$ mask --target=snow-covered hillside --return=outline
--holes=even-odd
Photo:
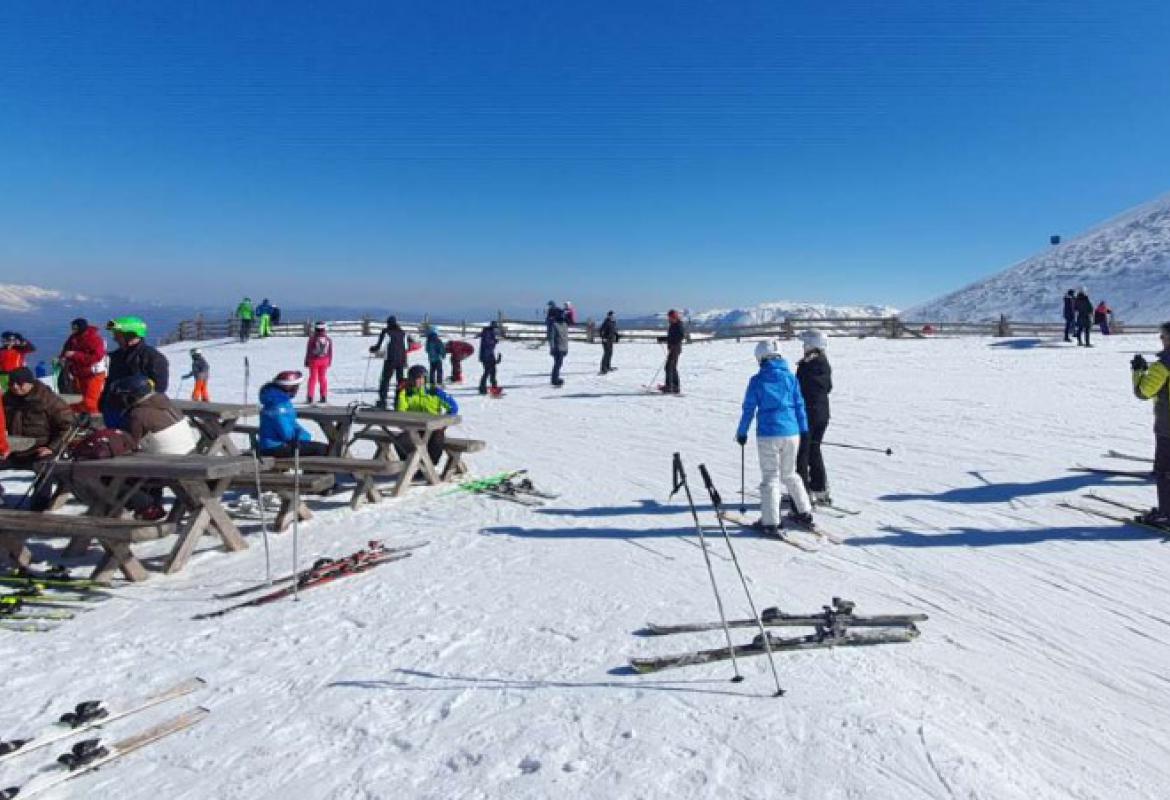
[[[783,321],[788,318],[801,319],[835,319],[857,317],[888,317],[898,314],[897,308],[883,305],[838,305],[789,301],[764,302],[747,308],[713,309],[703,311],[683,310],[685,318],[696,328],[710,329],[769,324]],[[664,327],[666,314],[662,313],[644,319],[623,320],[623,324],[634,325],[644,321],[659,327]]]
[[[87,300],[85,296],[68,294],[63,292],[32,285],[10,284],[0,284],[0,312],[7,312],[24,314],[42,311],[59,306],[74,307],[78,304]]]
[[[1062,295],[1069,289],[1085,286],[1094,303],[1105,299],[1118,320],[1134,323],[1161,323],[1170,317],[1170,194],[1130,210],[1058,246],[1054,246],[991,277],[904,312],[905,319],[928,321],[978,321],[998,319],[1001,313],[1016,321],[1060,321]]]
[[[525,466],[538,486],[561,495],[540,508],[426,487],[351,513],[346,494],[310,500],[317,517],[302,526],[301,561],[350,552],[370,539],[431,543],[404,561],[303,593],[300,599],[198,622],[191,615],[220,606],[212,597],[263,577],[264,552],[257,521],[241,518],[251,548],[229,555],[207,536],[185,572],[115,589],[119,597],[45,635],[0,633],[5,692],[0,721],[3,738],[31,734],[79,700],[136,697],[194,674],[209,684],[185,703],[212,709],[201,725],[73,782],[59,798],[334,800],[801,798],[1061,800],[1163,798],[1170,775],[1170,616],[1165,611],[1170,548],[1157,537],[1059,506],[1092,491],[1149,504],[1150,484],[1068,471],[1076,463],[1102,463],[1107,448],[1149,454],[1152,410],[1131,396],[1126,365],[1133,352],[1158,347],[1151,337],[1102,337],[1092,350],[1039,341],[835,339],[832,441],[893,448],[893,456],[826,448],[833,495],[860,515],[822,521],[847,541],[809,552],[735,531],[733,542],[759,605],[813,612],[835,595],[857,601],[859,613],[929,613],[914,643],[779,655],[785,698],[770,699],[771,680],[762,657],[741,661],[747,682],[733,685],[727,663],[638,677],[622,670],[627,657],[721,646],[721,632],[653,638],[634,635],[647,622],[711,621],[717,612],[685,497],[669,497],[671,452],[683,453],[703,523],[716,524],[696,466],[705,461],[728,503],[739,506],[740,450],[733,441],[743,384],[754,370],[751,343],[716,342],[686,347],[680,364],[683,397],[644,394],[662,359],[659,346],[619,343],[611,375],[597,376],[600,347],[571,344],[563,390],[548,386],[549,355],[512,342],[501,345],[505,399],[483,399],[468,385],[453,388],[464,418],[459,432],[489,444],[468,459],[476,475]],[[239,400],[247,354],[253,378],[302,364],[304,339],[205,344],[215,399]],[[338,403],[363,398],[369,340],[338,336],[330,393]],[[744,616],[747,607],[723,542],[712,538],[714,568],[730,614]],[[0,786],[16,785],[57,751],[0,762]],[[108,727],[115,740],[180,710],[177,703]],[[272,536],[273,562],[283,571],[292,562],[291,536]],[[748,505],[756,489],[755,450],[747,447]],[[186,346],[168,348],[176,376],[187,367]],[[167,550],[168,541],[135,545],[145,556]],[[9,496],[20,497],[21,485],[6,474]]]

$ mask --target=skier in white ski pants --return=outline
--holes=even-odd
[[[790,520],[801,526],[812,527],[811,502],[796,469],[801,434],[808,432],[807,415],[798,382],[779,352],[773,340],[758,343],[754,352],[760,369],[750,380],[745,393],[736,441],[744,447],[753,418],[755,418],[759,459],[761,471],[761,518],[757,524],[769,532],[774,532],[781,524],[780,507],[782,482],[792,497],[795,511]]]

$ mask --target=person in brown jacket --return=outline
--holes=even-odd
[[[27,437],[34,440],[33,445],[22,450],[10,452],[6,461],[9,466],[31,467],[37,462],[53,458],[62,449],[75,425],[74,413],[65,401],[43,383],[37,380],[32,370],[22,367],[10,372],[9,387],[3,398],[4,411],[8,435]]]

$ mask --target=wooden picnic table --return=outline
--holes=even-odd
[[[460,423],[462,418],[457,415],[442,416],[410,412],[401,412],[367,407],[317,406],[298,407],[298,418],[317,422],[328,440],[330,457],[347,457],[351,443],[367,432],[376,430],[386,433],[386,437],[377,437],[375,460],[398,461],[398,455],[390,440],[393,434],[406,431],[414,445],[414,449],[405,462],[401,471],[397,473],[393,494],[400,497],[410,487],[416,474],[421,470],[430,484],[434,485],[443,482],[428,452],[429,441],[436,432]],[[362,426],[357,434],[351,434],[355,426]]]
[[[90,504],[87,514],[102,517],[120,518],[127,510],[130,498],[146,484],[161,485],[174,493],[176,499],[167,520],[177,526],[178,538],[165,567],[167,574],[183,569],[202,535],[213,531],[219,535],[228,551],[246,550],[247,544],[220,501],[233,479],[256,470],[256,461],[250,456],[200,455],[157,455],[135,454],[108,459],[69,462],[68,478],[76,493]],[[72,555],[85,551],[90,543],[85,539],[76,539],[68,552]],[[260,468],[270,468],[272,459],[260,459]]]
[[[237,456],[242,453],[232,439],[232,433],[243,418],[258,415],[259,405],[242,403],[200,402],[189,400],[172,400],[176,407],[188,417],[200,433],[200,441],[196,452],[200,454]]]

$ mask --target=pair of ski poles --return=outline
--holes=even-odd
[[[684,489],[696,528],[711,583],[734,672],[733,682],[740,682],[744,679],[739,669],[721,597],[713,569],[703,528],[698,516],[680,454],[676,452],[673,456],[673,486],[671,498],[680,488]],[[785,693],[780,683],[769,637],[759,615],[725,525],[722,515],[722,500],[712,481],[705,464],[699,464],[699,470],[716,512],[719,527],[736,569],[753,617],[757,623],[764,648],[768,657],[776,689],[773,696],[780,697]]]

